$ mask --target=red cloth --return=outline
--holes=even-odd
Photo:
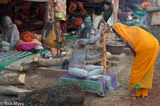
[[[22,40],[17,41],[16,46],[17,47],[23,44],[33,44],[34,43],[40,46],[42,46],[42,44],[39,40],[35,39],[34,39],[30,42],[25,42]]]
[[[64,36],[62,39],[62,40],[65,46],[66,43],[66,40]]]
[[[27,44],[23,44],[17,47],[16,50],[19,51],[23,51],[21,50],[28,51],[29,51],[33,49],[37,46],[38,46],[38,44],[32,43],[25,43]]]
[[[72,28],[82,25],[80,24],[83,24],[83,22],[82,18],[76,18],[74,23],[69,26]]]
[[[33,36],[27,33],[25,35],[24,34],[22,39],[24,40],[22,41],[29,42],[33,40]]]
[[[35,33],[28,31],[26,31],[21,34],[21,39],[25,42],[31,42],[34,38],[34,36],[33,36]]]

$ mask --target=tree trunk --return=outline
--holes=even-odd
[[[6,72],[4,71],[0,73],[0,85],[24,85],[25,79],[25,74],[21,74],[10,72]]]
[[[51,68],[42,67],[38,67],[35,69],[35,73],[38,74],[43,75],[41,76],[52,77],[57,78],[57,79],[63,75],[68,75],[68,70],[55,69]]]
[[[84,101],[84,96],[81,89],[80,85],[74,84],[66,84],[68,85],[64,85],[58,86],[45,88],[40,90],[36,90],[32,92],[28,93],[27,92],[25,96],[21,96],[17,101],[17,102],[24,103],[25,106],[31,106],[29,105],[38,106],[82,106]]]
[[[33,61],[34,62],[26,63],[21,64],[20,69],[19,71],[22,72],[22,71],[35,70],[37,66],[38,67],[42,67],[53,66],[62,66],[62,65],[65,60],[69,60],[70,58],[71,57],[66,57],[51,59],[47,59],[35,57],[34,56]]]
[[[38,64],[36,65],[38,66],[59,66],[63,64],[64,60],[68,59],[69,61],[70,57],[66,56],[66,57],[51,59],[47,59],[34,57],[33,61]]]

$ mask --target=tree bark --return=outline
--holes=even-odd
[[[25,79],[25,74],[21,74],[10,72],[4,72],[6,71],[0,73],[0,85],[24,85]]]
[[[68,59],[69,61],[70,57],[66,57],[51,59],[46,59],[42,58],[34,57],[33,61],[38,64],[36,65],[39,66],[59,66],[63,64],[64,60]]]
[[[57,79],[63,75],[68,75],[68,70],[55,69],[51,68],[42,67],[38,67],[35,69],[35,73],[38,74],[43,75],[41,76],[52,77],[57,78]]]
[[[69,60],[70,58],[71,57],[66,57],[51,59],[46,59],[38,57],[34,57],[33,60],[33,62],[27,63],[25,63],[21,64],[20,69],[19,71],[22,72],[22,71],[35,70],[37,66],[38,67],[42,67],[53,66],[62,66],[62,65],[65,60]]]
[[[38,106],[82,106],[84,101],[84,96],[81,89],[80,85],[74,84],[66,84],[68,85],[64,85],[58,86],[45,88],[40,90],[36,90],[32,92],[28,93],[26,93],[26,95],[19,97],[19,100],[18,98],[17,102],[24,103],[25,106],[31,106],[29,105]]]

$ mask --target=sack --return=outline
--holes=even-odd
[[[158,12],[153,12],[152,18],[151,21],[151,25],[160,25],[160,19],[159,21],[160,17],[160,11],[156,11]],[[157,21],[157,19],[158,19],[158,20]]]
[[[45,43],[49,46],[53,48],[55,48],[57,45],[56,36],[54,28],[54,24],[52,28],[52,29],[47,36],[45,40]]]

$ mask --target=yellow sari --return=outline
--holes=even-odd
[[[152,88],[152,84],[154,67],[154,63],[158,53],[159,49],[159,44],[157,39],[152,35],[148,32],[144,30],[141,28],[134,26],[127,26],[123,24],[118,23],[113,26],[114,30],[118,33],[125,42],[128,41],[133,45],[136,53],[135,59],[134,59],[131,72],[130,79],[130,90],[132,91],[135,86],[138,85],[140,86],[140,89],[136,89],[135,94],[136,92],[136,96],[142,96],[143,98],[146,96],[148,96],[148,88]]]

